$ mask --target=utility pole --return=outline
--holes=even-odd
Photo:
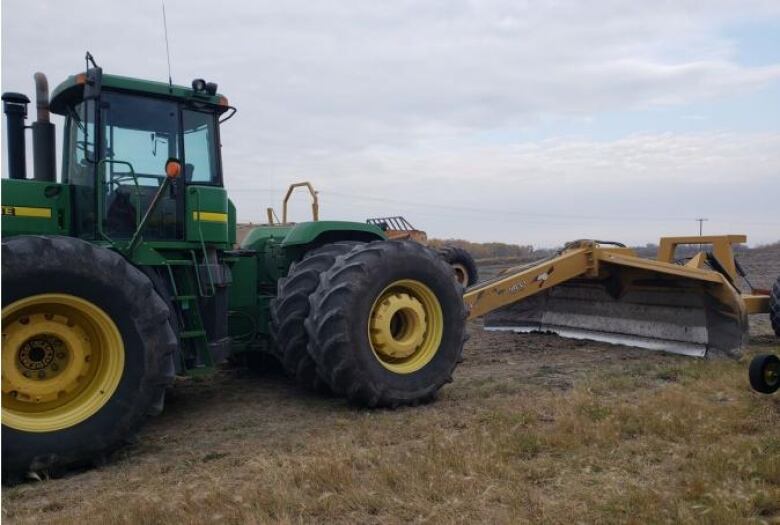
[[[696,218],[698,219],[694,219],[699,223],[699,236],[702,236],[703,234],[703,224],[704,222],[710,220],[707,218]]]
[[[703,234],[703,223],[709,219],[707,218],[698,218],[694,219],[699,223],[699,236],[701,237]],[[703,247],[702,244],[699,244],[699,251],[701,252]]]

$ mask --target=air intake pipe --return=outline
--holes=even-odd
[[[34,180],[54,182],[56,178],[55,145],[55,126],[50,121],[48,80],[42,72],[36,72],[34,76],[36,91],[36,98],[37,120],[32,124],[34,171]]]
[[[27,105],[30,101],[28,97],[19,93],[7,92],[2,95],[3,106],[3,110],[6,116],[7,131],[6,135],[7,143],[8,172],[11,179],[26,179],[26,152],[25,129],[25,121],[27,114]]]

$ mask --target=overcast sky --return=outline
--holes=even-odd
[[[705,233],[747,233],[751,244],[780,240],[780,1],[520,1],[225,1],[166,0],[173,81],[187,86],[195,76],[215,82],[239,112],[222,130],[225,181],[242,221],[263,221],[266,206],[277,205],[288,183],[310,179],[320,191],[322,218],[362,220],[369,216],[402,215],[432,236],[553,246],[580,237],[608,238],[633,243],[653,242],[659,235],[696,233],[696,217],[708,217]],[[52,86],[83,68],[84,51],[90,50],[105,72],[167,81],[161,1],[56,1],[2,0],[2,89],[33,93],[32,73],[47,72]],[[302,194],[293,217],[303,221],[307,208]]]

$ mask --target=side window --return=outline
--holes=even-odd
[[[96,161],[95,156],[94,101],[89,101],[80,103],[70,110],[68,120],[69,142],[68,167],[67,176],[69,181],[75,184],[92,186],[94,184],[91,164]]]
[[[185,109],[182,113],[184,145],[185,179],[186,183],[201,184],[220,184],[217,166],[216,152],[215,119],[214,114],[195,111]]]
[[[95,165],[96,162],[95,102],[91,100],[79,104],[69,109],[67,121],[67,145],[65,149],[65,176],[68,182],[72,184],[75,197],[73,220],[76,236],[89,239],[94,238],[96,225]]]

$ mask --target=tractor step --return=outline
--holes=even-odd
[[[192,260],[184,259],[169,259],[165,261],[165,264],[169,266],[193,266],[193,263],[194,264]]]
[[[180,338],[195,338],[205,336],[206,334],[205,330],[191,330],[187,331],[181,331],[179,334]]]

